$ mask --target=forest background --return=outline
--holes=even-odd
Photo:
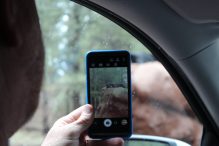
[[[86,8],[68,0],[36,0],[37,8],[38,11],[43,38],[46,55],[44,81],[40,97],[40,101],[38,109],[32,119],[13,136],[10,140],[11,146],[32,146],[39,145],[54,122],[59,118],[75,109],[85,103],[86,90],[85,71],[85,56],[86,52],[95,49],[121,49],[128,50],[132,53],[143,53],[141,52],[150,53],[139,41],[137,41],[134,37],[117,25],[106,18]]]

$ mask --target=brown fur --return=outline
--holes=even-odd
[[[126,93],[127,91],[122,87],[118,87],[114,88],[108,88],[104,89],[102,97],[103,99],[97,108],[96,113],[95,113],[97,118],[105,118],[103,117],[111,118],[120,117],[124,117],[128,116],[128,111],[127,104],[128,106],[128,101]]]
[[[133,96],[133,114],[134,132],[137,133],[152,135],[156,135],[175,138],[191,143],[194,146],[199,146],[202,132],[202,127],[198,120],[195,118],[193,113],[185,98],[180,91],[168,73],[162,65],[158,62],[150,62],[152,63],[136,64],[132,64],[132,79],[134,95]]]

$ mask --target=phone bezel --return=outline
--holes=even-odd
[[[89,105],[91,103],[90,100],[90,86],[89,69],[90,68],[89,63],[90,57],[101,55],[117,56],[122,55],[126,56],[127,60],[127,67],[128,85],[128,108],[129,116],[128,114],[129,123],[127,131],[127,133],[123,134],[119,134],[113,133],[102,135],[98,135],[94,133],[89,129],[88,131],[88,135],[92,138],[103,138],[120,137],[127,138],[131,136],[133,130],[132,129],[132,96],[131,79],[131,61],[130,54],[128,51],[124,50],[93,50],[95,51],[91,51],[86,54],[86,101]]]

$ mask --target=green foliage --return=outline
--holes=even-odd
[[[36,0],[40,21],[46,53],[46,64],[45,69],[46,71],[43,91],[45,92],[50,102],[53,111],[57,111],[60,107],[67,106],[65,101],[71,99],[80,98],[79,103],[74,103],[77,101],[71,100],[69,101],[72,102],[70,109],[66,110],[71,110],[76,106],[85,102],[84,97],[85,99],[85,62],[84,60],[86,52],[92,49],[123,49],[131,51],[143,51],[148,52],[142,44],[138,42],[135,38],[118,26],[106,18],[86,8],[67,0]],[[54,102],[53,100],[57,100],[59,102]],[[53,103],[59,103],[57,105]]]
[[[124,78],[127,78],[127,71],[126,67],[114,68],[110,68],[110,67],[108,68],[90,68],[90,79],[92,84],[90,86],[92,91],[97,91],[101,92],[102,88],[106,87],[109,84],[119,84],[126,85]],[[126,77],[123,76],[125,75]]]
[[[85,79],[85,56],[86,52],[92,49],[123,49],[131,51],[129,52],[138,51],[142,51],[149,53],[146,48],[127,32],[109,20],[98,14],[69,0],[36,0],[37,7],[42,33],[45,48],[46,56],[44,81],[39,108],[37,113],[28,125],[34,128],[34,127],[43,127],[42,132],[47,124],[51,126],[58,118],[70,112],[81,104],[85,103],[86,90],[85,87],[86,80]],[[20,144],[25,141],[25,145],[39,145],[42,141],[43,136],[39,128],[34,131],[30,132],[27,134],[25,130],[18,132],[11,141],[12,145]],[[99,97],[100,92],[97,93]]]

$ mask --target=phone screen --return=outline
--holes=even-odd
[[[98,51],[88,53],[87,58],[87,83],[88,103],[92,104],[94,108],[94,121],[89,130],[89,135],[92,137],[116,137],[114,136],[126,137],[130,136],[132,130],[131,114],[131,98],[130,63],[130,54],[126,51]]]

